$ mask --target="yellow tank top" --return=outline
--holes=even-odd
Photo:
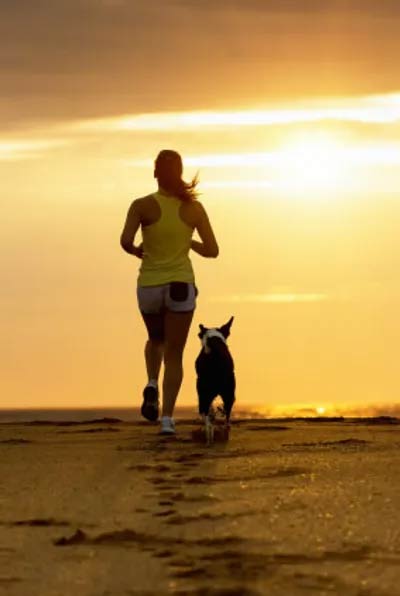
[[[190,246],[193,233],[193,229],[182,220],[179,214],[181,200],[171,195],[167,195],[157,191],[153,196],[160,206],[161,216],[155,223],[142,227],[143,245],[143,256],[138,278],[138,287],[162,285],[175,281],[194,283],[194,274],[189,255]]]

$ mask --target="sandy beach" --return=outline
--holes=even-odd
[[[161,438],[152,424],[121,422],[112,419],[82,423],[24,423],[0,425],[0,593],[9,596],[125,595],[178,594],[233,596],[326,594],[385,596],[400,594],[400,425],[394,420],[323,421],[299,420],[244,420],[233,423],[230,441],[207,447],[192,440],[194,421],[178,421],[177,439]]]

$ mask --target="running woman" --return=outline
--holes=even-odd
[[[182,358],[195,308],[197,292],[194,273],[189,254],[191,249],[203,257],[216,258],[220,251],[206,211],[196,197],[197,176],[190,183],[182,180],[183,168],[181,155],[174,150],[161,150],[155,161],[154,175],[158,183],[158,190],[150,195],[134,200],[129,209],[120,241],[123,250],[141,260],[137,284],[138,305],[148,333],[144,351],[148,382],[143,391],[142,416],[153,423],[159,419],[159,378],[161,363],[165,363],[162,387],[162,397],[161,434],[175,434],[175,425],[173,417],[174,408],[183,377]],[[138,245],[134,244],[135,236],[140,226],[143,242]],[[191,239],[196,229],[201,242]]]

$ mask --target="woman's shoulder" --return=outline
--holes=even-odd
[[[135,211],[140,214],[146,211],[150,208],[157,204],[157,201],[154,196],[154,193],[152,193],[147,195],[133,199],[132,204],[131,202],[130,210]]]
[[[183,217],[186,222],[193,226],[197,225],[202,216],[205,211],[203,206],[201,202],[200,203],[197,199],[192,201],[182,202],[180,209],[181,216]]]
[[[156,201],[154,194],[155,193],[150,193],[150,194],[140,197],[133,199],[132,203],[130,204],[134,207],[140,208],[143,206],[145,206],[150,203],[154,201]]]
[[[189,212],[197,215],[198,216],[204,213],[205,209],[203,205],[200,201],[196,199],[196,200],[182,202],[183,207]]]
[[[160,216],[160,207],[153,193],[134,199],[131,204],[129,211],[136,214],[139,218],[142,224],[146,225],[150,223],[154,223]]]

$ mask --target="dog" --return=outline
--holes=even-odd
[[[236,384],[233,359],[227,346],[227,342],[234,317],[232,316],[227,323],[217,328],[208,328],[201,324],[199,325],[200,331],[198,335],[202,344],[202,348],[195,362],[195,368],[197,375],[196,387],[197,389],[199,413],[202,417],[205,424],[205,430],[207,445],[214,440],[214,418],[211,407],[214,400],[218,395],[222,398],[227,431],[229,430],[229,424],[232,408],[235,401],[235,394]]]

